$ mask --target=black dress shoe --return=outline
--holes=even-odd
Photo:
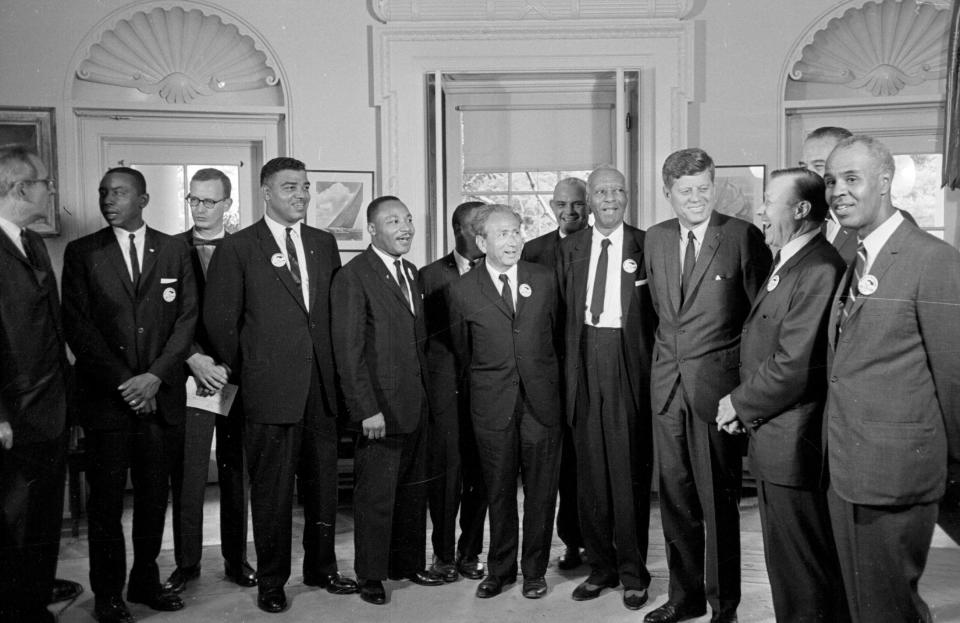
[[[522,596],[529,599],[538,599],[544,596],[547,591],[547,585],[544,576],[533,578],[524,578],[522,588]]]
[[[486,569],[484,563],[480,562],[478,556],[460,557],[458,555],[456,562],[457,569],[460,574],[469,579],[478,580],[483,578],[486,574]]]
[[[154,610],[161,611],[177,611],[184,608],[184,603],[175,593],[164,590],[158,586],[155,590],[147,590],[128,588],[127,595],[127,601],[145,605]]]
[[[430,568],[430,571],[441,577],[444,582],[449,583],[456,581],[459,576],[456,565],[453,563],[442,562],[441,560],[435,558]]]
[[[604,588],[614,588],[619,584],[619,580],[615,577],[610,577],[596,576],[591,574],[587,579],[575,588],[572,594],[572,598],[577,601],[583,601],[595,599],[600,595]]]
[[[584,563],[578,547],[566,547],[564,553],[558,558],[557,567],[562,570],[572,570],[578,568]]]
[[[735,608],[734,610],[718,611],[714,610],[710,619],[711,623],[737,623],[738,619]]]
[[[668,601],[663,605],[655,609],[647,614],[644,619],[644,623],[672,623],[701,616],[706,612],[705,606],[698,608],[688,607],[681,603]]]
[[[356,581],[350,578],[344,578],[339,573],[314,575],[305,573],[303,582],[307,586],[311,586],[324,588],[331,594],[343,595],[356,593],[359,589]]]
[[[489,574],[478,586],[476,592],[476,597],[485,599],[499,595],[502,591],[504,586],[515,581],[513,577],[503,578]]]
[[[287,601],[285,593],[282,587],[277,587],[273,588],[261,588],[258,593],[257,605],[263,611],[269,613],[279,613],[286,609],[287,605]]]
[[[247,561],[244,561],[239,564],[224,563],[224,570],[226,579],[242,587],[251,587],[257,585],[256,571],[251,567]]]
[[[431,570],[424,569],[408,575],[405,579],[422,586],[437,586],[441,585],[445,582],[442,577]]]
[[[631,589],[625,588],[623,592],[623,603],[626,608],[632,610],[638,610],[648,601],[648,593],[646,589]]]
[[[94,618],[101,623],[134,623],[135,619],[129,611],[123,599],[119,597],[111,597],[105,599],[95,598]]]
[[[196,565],[191,567],[177,567],[162,586],[162,590],[177,594],[181,593],[186,587],[189,581],[193,580],[199,577],[200,573],[200,566]]]
[[[384,604],[386,600],[385,590],[382,582],[378,580],[359,580],[359,590],[361,599],[371,604],[380,605]]]
[[[81,584],[64,579],[56,578],[53,583],[52,593],[50,602],[51,604],[74,599],[84,592]]]

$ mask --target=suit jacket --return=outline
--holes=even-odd
[[[425,377],[427,369],[425,355],[426,330],[424,309],[416,268],[409,261],[402,262],[413,300],[415,313],[412,313],[405,295],[384,263],[372,248],[368,248],[344,266],[334,279],[332,294],[336,311],[333,319],[334,351],[337,370],[346,403],[349,425],[356,430],[360,430],[362,421],[378,413],[384,414],[387,434],[412,433],[419,427],[425,403]]]
[[[558,261],[557,256],[561,239],[558,230],[547,233],[525,243],[522,250],[521,259],[526,261],[535,263],[554,268],[556,267]]]
[[[826,369],[827,328],[832,315],[832,299],[846,266],[839,252],[819,233],[778,269],[776,282],[766,279],[744,324],[740,353],[740,384],[732,393],[731,398],[740,420],[747,424],[750,433],[749,450],[752,472],[758,477],[778,485],[811,488],[818,484],[822,462],[821,427],[827,380]]]
[[[117,387],[133,376],[149,372],[160,378],[162,382],[156,398],[159,414],[168,424],[182,423],[185,407],[184,362],[192,343],[197,316],[196,286],[187,246],[180,240],[150,228],[146,228],[142,270],[138,287],[135,291],[119,245],[111,226],[67,244],[64,258],[63,281],[63,318],[66,338],[76,358],[76,375],[81,421],[85,427],[103,430],[122,428],[134,413],[123,400]]]
[[[859,505],[902,505],[932,502],[944,495],[948,448],[954,461],[960,459],[960,326],[957,321],[960,307],[960,254],[956,249],[906,221],[899,226],[875,258],[869,272],[879,281],[875,292],[855,297],[841,335],[835,331],[853,269],[849,269],[835,297],[834,315],[829,332],[829,378],[826,412],[827,459],[832,487],[841,498]]]
[[[772,259],[759,229],[743,220],[713,212],[691,277],[690,290],[680,306],[680,230],[678,219],[670,219],[651,228],[647,236],[646,266],[654,305],[659,319],[651,380],[652,403],[655,412],[663,412],[679,377],[697,417],[713,425],[719,399],[732,391],[739,383],[740,339],[742,328],[760,286],[769,272]]]
[[[831,244],[836,248],[846,265],[850,265],[856,257],[857,241],[857,234],[856,230],[852,230],[841,226]]]
[[[652,352],[657,321],[652,305],[644,260],[646,251],[644,232],[624,223],[623,253],[620,259],[623,359],[626,365],[634,411],[639,414],[649,414],[650,403],[649,388]],[[593,227],[589,227],[563,238],[560,245],[557,273],[561,297],[564,303],[565,369],[567,417],[572,427],[583,358],[579,355],[588,297],[587,287]]]
[[[459,368],[465,371],[469,379],[471,414],[475,426],[491,430],[503,430],[512,424],[521,388],[534,418],[546,427],[558,425],[562,417],[558,352],[560,343],[559,300],[554,274],[548,268],[521,260],[518,264],[517,283],[512,285],[516,295],[516,315],[511,315],[487,269],[478,267],[450,286],[448,293],[451,323],[451,336]]]
[[[452,252],[419,270],[424,304],[427,335],[426,348],[426,358],[429,382],[427,386],[432,418],[447,417],[456,417],[460,379],[457,374],[455,357],[452,348],[450,333],[450,320],[446,294],[449,285],[461,278]]]
[[[262,219],[223,240],[213,255],[208,270],[204,295],[204,323],[215,360],[225,363],[240,386],[244,415],[249,421],[268,424],[290,424],[299,422],[304,418],[315,366],[319,371],[326,416],[337,416],[336,378],[332,358],[330,287],[333,275],[341,264],[335,239],[329,233],[301,224],[300,233],[305,256],[299,260],[309,279],[309,313],[305,306],[300,285],[295,283],[287,265],[275,266],[271,260],[281,252],[266,222]]]
[[[26,237],[41,266],[33,267],[5,233],[0,232],[0,422],[8,422],[14,431],[14,446],[56,439],[64,430],[66,411],[66,362],[58,292],[54,273],[42,237],[27,229]]]
[[[201,259],[197,250],[193,245],[194,231],[191,227],[191,229],[176,235],[175,237],[182,239],[188,246],[198,294],[197,298],[198,304],[198,320],[195,331],[194,341],[188,356],[198,353],[209,354],[211,348],[203,321],[203,298],[206,282]],[[224,239],[231,234],[224,232]]]

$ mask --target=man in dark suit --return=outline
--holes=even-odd
[[[127,600],[165,611],[182,609],[183,603],[175,594],[162,590],[156,559],[161,547],[170,476],[183,457],[185,386],[184,363],[192,341],[197,317],[196,289],[187,244],[147,227],[141,214],[150,200],[141,172],[123,167],[108,170],[99,186],[100,210],[110,226],[70,243],[65,250],[63,277],[63,315],[66,338],[76,358],[79,409],[88,453],[90,570],[91,586],[96,598],[95,615],[101,622],[133,620],[121,596],[126,565],[121,519],[128,468],[134,485],[134,561],[130,572]]]
[[[817,173],[823,178],[825,172],[825,167],[828,156],[840,141],[851,136],[852,132],[845,128],[833,126],[823,126],[815,129],[808,134],[802,145],[802,153],[799,165]],[[857,242],[855,230],[842,226],[831,208],[822,227],[823,234],[837,249],[847,265],[851,264],[856,257]],[[898,210],[904,218],[916,225],[915,219],[906,211]]]
[[[770,269],[771,255],[759,230],[750,223],[715,212],[714,161],[702,150],[694,148],[673,152],[663,164],[664,194],[678,217],[653,226],[647,234],[647,273],[659,320],[651,381],[651,390],[660,477],[660,505],[670,574],[669,601],[646,615],[646,623],[670,623],[704,614],[707,601],[711,603],[713,623],[735,621],[740,595],[739,503],[742,471],[742,439],[716,429],[717,402],[739,384],[739,350],[741,330],[760,286]]]
[[[586,202],[586,185],[581,179],[571,177],[560,180],[555,187],[550,204],[558,224],[557,229],[525,243],[521,256],[523,260],[540,264],[555,270],[560,240],[588,226],[588,210]],[[581,549],[583,545],[577,506],[577,476],[575,447],[572,428],[567,425],[566,418],[562,418],[563,435],[559,484],[559,501],[556,520],[557,534],[566,547],[558,561],[558,568],[565,570],[575,569],[582,564]]]
[[[945,490],[948,460],[960,460],[960,327],[956,321],[960,303],[960,256],[956,249],[906,221],[891,203],[894,158],[883,144],[868,136],[853,136],[840,142],[827,159],[826,174],[827,199],[843,226],[856,231],[859,243],[856,261],[848,269],[835,297],[837,309],[829,331],[829,378],[825,417],[827,463],[830,479],[828,502],[850,612],[854,622],[901,621],[931,621],[930,611],[916,590],[926,562],[940,500]]]
[[[485,253],[484,265],[451,285],[448,291],[452,340],[459,370],[463,370],[468,380],[472,417],[490,509],[490,547],[488,557],[489,575],[478,585],[476,596],[487,599],[501,593],[503,586],[516,580],[519,527],[516,488],[518,475],[522,478],[524,495],[522,563],[523,597],[536,599],[546,595],[545,572],[548,564],[560,460],[562,414],[558,354],[560,338],[559,304],[554,273],[543,266],[519,261],[523,242],[519,216],[507,206],[494,204],[477,208],[473,223],[478,247]]]
[[[244,443],[251,485],[250,497],[257,562],[258,608],[269,613],[282,612],[288,604],[283,588],[290,576],[294,483],[296,479],[304,507],[303,572],[305,585],[324,587],[332,594],[356,593],[356,582],[339,575],[334,545],[337,498],[337,398],[330,329],[330,283],[341,262],[334,236],[302,223],[311,197],[304,162],[282,156],[269,161],[260,170],[260,194],[265,206],[264,218],[223,240],[212,257],[207,275],[204,302],[204,323],[215,361],[222,361],[239,384],[244,420]]]
[[[832,309],[832,298],[846,267],[838,252],[819,232],[827,211],[822,177],[804,167],[773,171],[767,186],[765,201],[758,213],[762,221],[768,247],[779,249],[771,275],[765,281],[744,324],[741,345],[740,385],[719,401],[717,426],[729,433],[748,432],[751,473],[756,477],[765,557],[777,621],[848,621],[839,565],[833,543],[825,492],[821,484],[821,426],[827,382],[826,369],[827,332]]]
[[[333,286],[333,327],[335,360],[351,426],[357,433],[354,500],[356,569],[362,600],[381,605],[386,601],[383,579],[406,579],[427,587],[444,583],[440,575],[425,568],[426,512],[426,439],[427,415],[425,342],[426,334],[423,304],[416,267],[400,258],[409,251],[415,230],[410,212],[400,200],[390,195],[374,199],[367,207],[367,227],[373,244],[338,271]]]
[[[485,566],[479,559],[483,544],[483,531],[487,508],[486,494],[470,418],[468,394],[463,378],[455,373],[455,360],[450,341],[450,320],[446,300],[446,288],[479,262],[483,254],[477,247],[471,224],[474,209],[485,204],[481,202],[467,202],[457,206],[451,218],[456,248],[449,254],[420,270],[427,330],[426,356],[428,369],[427,393],[430,412],[428,435],[428,506],[433,527],[432,538],[434,558],[431,568],[448,582],[456,581],[459,573],[472,579],[481,579],[485,573]],[[455,532],[458,509],[460,514],[461,538],[456,542]]]
[[[656,326],[644,266],[644,232],[623,223],[627,200],[624,175],[610,167],[600,167],[591,174],[587,183],[587,201],[595,219],[594,226],[570,235],[561,242],[557,270],[561,296],[565,306],[565,354],[566,412],[576,446],[580,524],[591,573],[571,594],[576,601],[594,599],[607,587],[624,586],[623,603],[629,609],[638,609],[646,602],[650,576],[646,567],[653,454],[648,391],[653,335]]]
[[[20,146],[0,147],[0,331],[0,435],[0,620],[8,621],[55,621],[48,609],[57,562],[62,512],[65,458],[66,382],[67,368],[55,275],[42,237],[26,228],[29,224],[46,217],[54,183],[40,158]]]
[[[219,491],[221,549],[226,577],[241,586],[256,585],[256,574],[247,561],[247,502],[242,440],[242,417],[238,402],[228,416],[190,407],[186,409],[184,455],[182,466],[173,475],[173,523],[176,569],[164,584],[164,588],[178,593],[185,589],[188,582],[199,576],[203,533],[203,507],[211,443],[215,428],[217,433],[216,454]],[[232,205],[230,179],[219,169],[207,168],[197,171],[191,178],[187,199],[195,226],[179,235],[191,248],[191,258],[199,295],[201,312],[206,273],[215,248],[225,237],[224,214]],[[229,369],[210,355],[212,351],[203,323],[199,321],[186,364],[196,382],[198,395],[209,396],[221,391],[229,377]]]

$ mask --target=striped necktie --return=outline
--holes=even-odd
[[[858,238],[857,252],[857,256],[846,297],[842,310],[841,322],[837,331],[841,333],[849,317],[851,308],[859,294],[859,283],[865,272],[866,260],[867,260],[865,248],[862,240]]]

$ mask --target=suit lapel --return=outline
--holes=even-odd
[[[680,246],[680,235],[679,222],[676,220],[676,225],[671,228],[673,232],[667,248],[665,260],[665,271],[669,298],[673,308],[679,315],[680,307],[681,273],[680,256],[679,252]]]
[[[131,299],[135,299],[135,294],[130,274],[127,267],[125,259],[123,255],[124,251],[121,247],[111,226],[101,230],[100,239],[100,246],[99,253],[103,259],[95,264],[108,264],[114,272],[117,279]]]
[[[301,237],[306,257],[305,260],[308,278],[309,292],[309,309],[314,310],[320,269],[320,259],[316,253],[316,246],[313,232],[304,225],[301,225]]]
[[[711,222],[706,231],[702,245],[690,280],[690,290],[685,298],[683,305],[684,309],[688,307],[691,301],[695,298],[695,294],[711,262],[719,247],[722,236],[721,228],[716,224],[716,212],[711,217]],[[676,252],[679,253],[679,245]]]
[[[144,284],[149,284],[152,278],[151,276],[156,266],[157,258],[161,246],[161,242],[155,231],[148,227],[145,232],[144,239],[143,265],[139,282],[137,285],[138,293],[144,288]]]
[[[586,235],[579,237],[576,245],[572,251],[571,265],[573,269],[573,296],[572,300],[578,302],[577,316],[581,318],[588,302],[587,293],[587,283],[589,278],[590,258],[594,229],[591,227]]]
[[[410,307],[410,302],[407,300],[406,295],[400,287],[396,279],[387,268],[375,250],[370,246],[365,252],[367,260],[373,270],[385,283],[386,288],[397,301],[408,313],[412,313]],[[415,286],[409,282],[412,281],[405,275],[411,288],[411,293],[415,291]],[[401,264],[406,271],[406,265],[401,261]]]
[[[481,293],[505,315],[510,319],[512,316],[497,287],[493,282],[485,262],[482,267],[478,266],[474,271],[478,280]],[[519,270],[518,272],[518,281],[519,279]]]
[[[907,232],[908,225],[901,223],[881,249],[878,255],[874,260],[867,274],[871,275],[876,278],[877,282],[882,285],[884,275],[897,259],[900,247]],[[859,294],[848,312],[847,325],[851,322],[854,316],[872,295]],[[851,264],[851,270],[855,267],[856,261]]]
[[[526,298],[520,294],[520,288],[521,284],[525,284],[530,287],[529,281],[530,277],[529,273],[526,267],[519,263],[518,262],[517,279],[517,284],[515,284],[516,310],[516,317],[519,318],[526,304]],[[530,294],[533,293],[531,288]]]
[[[272,259],[276,256],[283,257],[273,235],[265,221],[261,219],[257,225],[257,231],[261,252],[265,261],[269,264],[284,286],[306,314],[306,309],[300,285],[295,282],[286,263],[277,266]]]
[[[635,282],[639,276],[642,265],[642,251],[638,246],[632,230],[623,225],[623,245],[620,272],[621,311],[623,319],[627,317],[635,288]],[[634,272],[627,272],[623,267],[633,261]]]

